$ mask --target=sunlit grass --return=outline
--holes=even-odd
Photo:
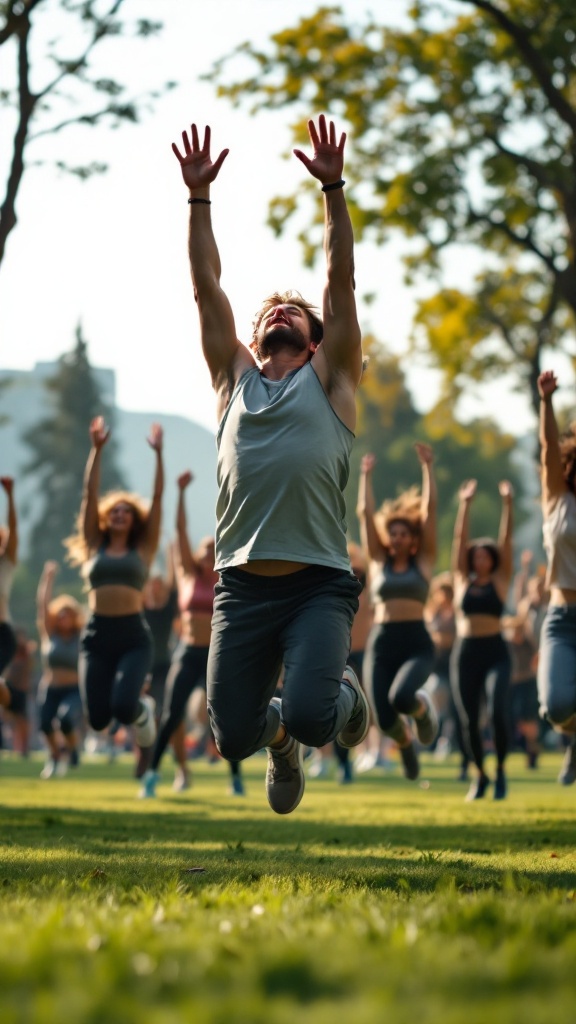
[[[293,815],[276,818],[268,808],[263,789],[264,759],[255,757],[246,767],[247,797],[231,798],[224,766],[196,768],[193,788],[183,794],[172,793],[169,760],[157,801],[139,801],[130,765],[83,764],[75,776],[46,782],[38,779],[40,764],[5,758],[0,766],[0,1017],[2,1024],[61,1021],[98,1024],[192,1021],[219,1024],[333,1024],[336,1013],[357,1024],[390,1018],[399,1024],[521,1024],[576,1020],[576,790],[555,785],[559,757],[549,755],[538,773],[524,771],[520,757],[512,758],[509,800],[464,804],[465,787],[453,781],[456,766],[425,761],[424,787],[377,771],[344,788],[331,781],[308,781],[303,803]]]

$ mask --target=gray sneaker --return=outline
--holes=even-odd
[[[303,769],[303,747],[297,740],[287,734],[282,749],[267,748],[268,762],[266,778],[266,791],[269,804],[273,811],[279,814],[289,814],[299,805],[303,795],[305,784],[305,777]],[[277,697],[270,702],[280,710],[282,702]]]
[[[340,745],[347,748],[355,747],[365,739],[370,725],[370,708],[366,696],[354,671],[350,666],[346,666],[343,675],[343,682],[351,687],[356,692],[356,704],[349,720],[337,736],[337,740]]]
[[[566,750],[558,780],[564,786],[572,785],[576,780],[576,738],[573,738]]]
[[[426,704],[427,709],[422,716],[418,718],[414,718],[414,722],[419,742],[423,746],[428,746],[432,744],[438,733],[439,725],[437,714],[430,696],[425,689],[421,689],[416,692],[416,697]]]

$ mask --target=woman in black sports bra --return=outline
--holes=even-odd
[[[483,798],[490,781],[484,770],[484,752],[479,723],[482,699],[486,698],[497,758],[497,771],[494,789],[494,799],[504,799],[507,787],[504,765],[509,746],[510,732],[509,692],[511,668],[509,650],[502,635],[501,620],[513,572],[512,531],[513,489],[508,481],[499,482],[499,492],[503,501],[498,542],[485,538],[469,541],[469,509],[476,493],[477,482],[469,479],[459,490],[459,507],[455,527],[452,555],[452,570],[454,579],[457,637],[451,659],[451,683],[465,741],[478,773],[465,799],[474,800]]]
[[[424,610],[436,556],[436,485],[432,467],[433,453],[429,446],[417,443],[416,450],[422,468],[422,495],[414,488],[392,501],[387,501],[377,513],[372,487],[372,471],[376,461],[374,455],[365,455],[362,461],[357,513],[359,517],[363,544],[370,561],[371,594],[374,606],[374,623],[368,639],[364,662],[364,678],[378,724],[383,733],[395,740],[399,747],[405,777],[416,780],[419,773],[419,763],[407,717],[413,717],[419,742],[426,746],[432,743],[437,733],[438,723],[430,696],[422,688],[432,670],[434,659],[434,648],[424,622]]]
[[[153,424],[148,442],[155,454],[156,464],[153,497],[149,507],[136,495],[120,492],[99,496],[100,467],[102,450],[110,435],[102,417],[96,417],[89,426],[92,448],[87,464],[77,534],[67,540],[70,562],[80,566],[88,585],[91,617],[82,635],[79,668],[80,687],[90,725],[96,731],[105,730],[113,718],[125,725],[133,724],[137,745],[144,750],[153,744],[156,732],[153,699],[140,694],[152,664],[152,638],[143,613],[143,588],[158,545],[161,521],[161,504],[164,481],[162,454],[163,433],[160,426]]]

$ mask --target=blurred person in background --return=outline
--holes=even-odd
[[[405,778],[416,779],[420,771],[413,733],[408,720],[413,720],[418,741],[423,746],[430,746],[438,733],[438,721],[432,700],[424,687],[434,664],[434,648],[424,621],[424,611],[436,558],[437,545],[436,530],[437,493],[433,465],[433,451],[427,444],[416,444],[415,449],[421,466],[422,480],[421,494],[415,487],[405,492],[396,499],[387,501],[377,511],[372,484],[372,474],[377,459],[369,453],[362,458],[357,509],[363,546],[370,563],[370,590],[374,611],[374,624],[369,634],[364,661],[365,683],[379,728],[398,745]]]
[[[41,778],[50,780],[55,774],[62,775],[68,766],[77,767],[79,763],[79,752],[82,730],[82,705],[79,687],[78,665],[80,638],[85,619],[78,603],[71,595],[63,594],[53,597],[54,580],[58,570],[57,562],[47,561],[41,576],[37,592],[37,626],[40,639],[40,651],[42,662],[42,675],[38,690],[39,727],[46,740],[49,754],[47,761],[41,772]],[[63,737],[66,759],[62,759],[61,737]]]

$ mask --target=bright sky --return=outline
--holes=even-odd
[[[216,60],[247,39],[262,46],[272,33],[317,8],[310,0],[211,0],[203,4],[189,0],[128,0],[125,16],[162,18],[165,28],[159,37],[145,42],[110,44],[110,51],[122,54],[117,60],[94,57],[101,76],[116,75],[136,92],[173,78],[180,86],[161,99],[139,125],[113,130],[80,127],[40,140],[26,152],[29,163],[40,158],[47,163],[28,172],[18,200],[19,225],[10,237],[0,279],[0,368],[30,368],[36,361],[54,359],[72,347],[75,324],[81,318],[92,363],[116,369],[118,404],[127,409],[182,414],[212,429],[215,425],[213,396],[200,351],[196,313],[189,281],[186,250],[187,196],[170,145],[192,121],[212,124],[214,153],[227,146],[231,151],[212,190],[212,216],[223,265],[223,283],[234,308],[239,338],[249,340],[251,318],[268,292],[293,286],[314,302],[321,301],[323,271],[305,272],[294,236],[275,239],[265,225],[269,197],[296,189],[307,173],[297,159],[282,160],[290,142],[286,112],[253,116],[216,98],[214,87],[198,80]],[[358,292],[377,291],[379,300],[369,308],[360,307],[360,321],[397,352],[406,352],[413,298],[403,284],[398,246],[391,244],[383,249],[357,248]],[[500,384],[464,409],[468,414],[499,413],[501,425],[520,433],[533,427],[525,401]],[[405,368],[418,405],[428,407],[436,392],[436,375],[411,361]],[[76,164],[100,161],[110,164],[109,172],[84,184],[50,166],[61,158]],[[405,16],[410,0],[387,0],[381,7],[389,21]],[[465,285],[473,267],[454,261],[451,283]],[[358,18],[362,11],[359,0],[344,0],[342,6]],[[53,0],[51,31],[58,31],[57,2]],[[2,147],[0,162],[3,182],[7,149]]]

